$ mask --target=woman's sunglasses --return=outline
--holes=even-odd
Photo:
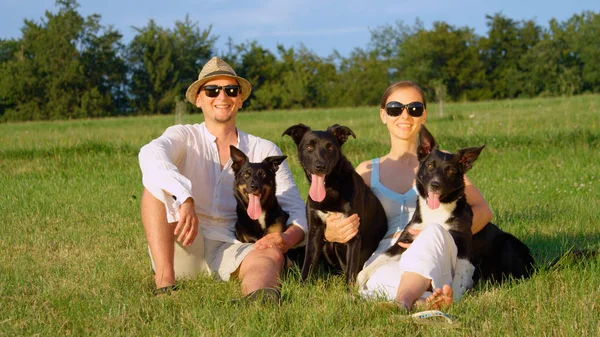
[[[218,86],[216,85],[207,85],[202,88],[199,90],[204,90],[207,97],[213,98],[217,97],[220,93],[221,90],[224,90],[225,94],[229,97],[237,97],[240,92],[240,87],[237,85]]]
[[[415,117],[421,117],[425,109],[423,103],[419,102],[413,102],[406,104],[406,105],[396,101],[391,101],[387,103],[385,110],[388,115],[394,117],[400,116],[405,108],[410,116]]]

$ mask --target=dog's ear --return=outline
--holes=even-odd
[[[479,147],[475,147],[465,148],[457,151],[457,155],[459,158],[459,162],[462,166],[463,170],[465,173],[472,168],[474,162],[479,156],[485,145]]]
[[[355,135],[351,129],[345,126],[341,126],[337,124],[335,124],[328,127],[327,131],[333,134],[337,139],[340,145],[340,146],[344,144],[346,142],[350,135],[356,139]]]
[[[232,167],[233,171],[237,174],[245,163],[249,160],[247,156],[240,150],[236,147],[232,145],[230,145],[230,156],[232,160]]]
[[[284,155],[282,156],[271,156],[264,159],[263,162],[269,165],[269,166],[273,172],[277,172],[281,163],[288,157]]]
[[[285,130],[282,134],[282,136],[287,135],[291,137],[297,146],[299,145],[306,132],[307,132],[311,130],[311,128],[301,123],[296,125],[292,126]]]
[[[428,155],[435,149],[437,149],[438,145],[433,136],[423,124],[419,131],[419,144],[417,150],[417,155],[419,162]]]

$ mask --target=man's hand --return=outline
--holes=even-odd
[[[343,243],[347,243],[351,239],[358,233],[358,228],[360,224],[360,219],[357,214],[354,214],[349,217],[345,219],[342,219],[342,213],[331,213],[331,211],[326,219],[326,227],[324,235],[326,241],[331,242]]]
[[[282,253],[286,253],[289,248],[285,243],[285,239],[286,234],[277,232],[275,233],[270,233],[266,235],[262,238],[257,241],[254,246],[256,250],[260,250],[268,248],[275,248],[279,249]]]
[[[413,242],[415,237],[416,238],[421,231],[421,230],[414,229],[410,229],[408,232],[412,235],[413,235]],[[400,242],[396,243],[401,247],[407,249],[410,247],[411,243]]]
[[[198,233],[198,220],[197,215],[195,211],[194,203],[192,198],[188,198],[179,208],[179,213],[180,219],[175,228],[174,235],[178,236],[177,241],[182,243],[183,246],[187,246],[192,244],[196,237]]]
[[[269,248],[276,248],[280,250],[284,254],[290,249],[298,244],[303,241],[304,235],[304,231],[298,226],[294,225],[290,225],[285,232],[281,233],[270,233],[266,235],[255,243],[254,248],[258,250]]]

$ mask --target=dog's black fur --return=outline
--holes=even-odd
[[[455,299],[460,298],[465,291],[472,286],[474,281],[490,279],[500,281],[508,276],[519,277],[528,277],[533,269],[534,262],[528,248],[519,240],[490,223],[486,225],[482,231],[473,236],[471,231],[473,212],[465,197],[464,175],[471,167],[485,146],[461,149],[454,154],[440,151],[436,141],[427,129],[422,125],[419,135],[419,145],[417,151],[419,166],[416,179],[416,184],[419,196],[415,213],[395,244],[386,251],[382,256],[372,263],[371,269],[359,281],[364,282],[377,267],[392,260],[397,259],[405,249],[396,243],[401,242],[411,243],[415,237],[409,233],[409,229],[424,229],[429,223],[438,223],[448,230],[455,241],[458,251],[454,281],[452,285]]]
[[[488,223],[482,230],[473,235],[473,262],[476,268],[473,279],[475,283],[482,281],[490,281],[500,283],[509,278],[519,279],[524,278],[529,278],[536,269],[536,263],[532,256],[528,247],[522,242],[511,234],[503,231],[492,223]]]
[[[322,200],[316,201],[311,197],[312,191],[307,199],[307,215],[309,230],[301,276],[302,281],[306,280],[310,270],[317,266],[322,255],[330,266],[339,266],[345,272],[347,284],[353,284],[359,271],[377,247],[387,230],[387,219],[382,205],[351,164],[342,153],[341,147],[350,136],[356,138],[355,134],[347,127],[334,124],[325,131],[314,131],[306,125],[300,124],[289,127],[282,135],[289,135],[294,141],[297,146],[299,160],[309,182],[314,183],[312,175],[323,177],[325,194],[321,194]],[[345,244],[325,242],[324,237],[325,226],[325,219],[329,212],[338,212],[346,216],[358,214],[361,222],[358,234]]]
[[[235,233],[236,237],[239,241],[252,243],[257,241],[268,233],[277,232],[282,232],[285,230],[289,214],[282,209],[277,200],[276,195],[276,173],[280,165],[288,156],[273,156],[265,158],[261,163],[251,163],[246,155],[240,150],[234,146],[230,146],[230,154],[232,161],[232,168],[235,174],[234,187],[234,193],[237,203],[236,211],[237,215],[237,221],[235,225]],[[261,214],[256,220],[250,217],[248,208],[250,194],[256,195],[260,195],[260,204]]]

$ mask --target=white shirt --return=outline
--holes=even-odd
[[[216,137],[212,135],[203,123],[191,125],[177,125],[169,127],[161,136],[141,148],[139,158],[143,185],[157,198],[165,203],[168,223],[179,221],[178,207],[189,197],[193,198],[200,228],[206,238],[227,242],[239,242],[235,239],[234,228],[237,219],[236,202],[233,191],[234,175],[230,158],[221,170],[219,155],[216,144]],[[284,160],[276,174],[276,196],[282,208],[290,215],[288,223],[301,227],[307,233],[307,224],[304,202],[300,196],[287,163]],[[246,154],[251,162],[261,162],[265,157],[282,155],[281,150],[272,142],[246,133],[238,129],[238,148]]]

